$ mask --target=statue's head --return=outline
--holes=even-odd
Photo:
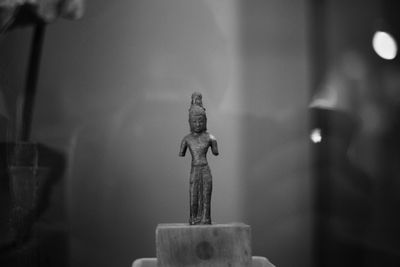
[[[192,94],[192,99],[191,106],[189,110],[189,123],[191,132],[197,133],[201,133],[207,130],[207,119],[205,111],[205,109],[202,105],[202,95],[196,92]]]
[[[189,116],[189,123],[191,132],[197,133],[201,133],[206,131],[207,129],[207,119],[205,115],[196,115],[192,116]]]

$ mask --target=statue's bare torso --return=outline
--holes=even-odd
[[[209,147],[211,147],[212,152],[214,155],[218,155],[217,143],[215,138],[207,132],[204,132],[199,134],[192,133],[185,136],[182,142],[180,155],[184,157],[187,147],[188,147],[192,157],[192,166],[199,166],[208,164],[206,155]]]

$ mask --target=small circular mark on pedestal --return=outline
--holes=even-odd
[[[197,257],[203,260],[207,260],[213,257],[214,255],[214,250],[212,246],[209,242],[205,241],[201,241],[196,247],[196,253]]]
[[[213,236],[216,237],[218,236],[218,231],[219,230],[215,229],[213,231]]]

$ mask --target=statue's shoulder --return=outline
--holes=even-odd
[[[184,136],[183,140],[188,141],[192,140],[193,138],[193,137],[191,133],[187,134],[186,136]]]
[[[207,132],[205,133],[207,137],[210,141],[216,141],[216,139],[211,133]]]

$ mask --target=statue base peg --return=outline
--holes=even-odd
[[[179,224],[158,224],[156,231],[156,243],[158,267],[167,267],[190,266],[196,267],[215,266],[250,267],[252,263],[251,242],[251,230],[250,226],[242,223],[233,223],[231,224],[197,225]]]

